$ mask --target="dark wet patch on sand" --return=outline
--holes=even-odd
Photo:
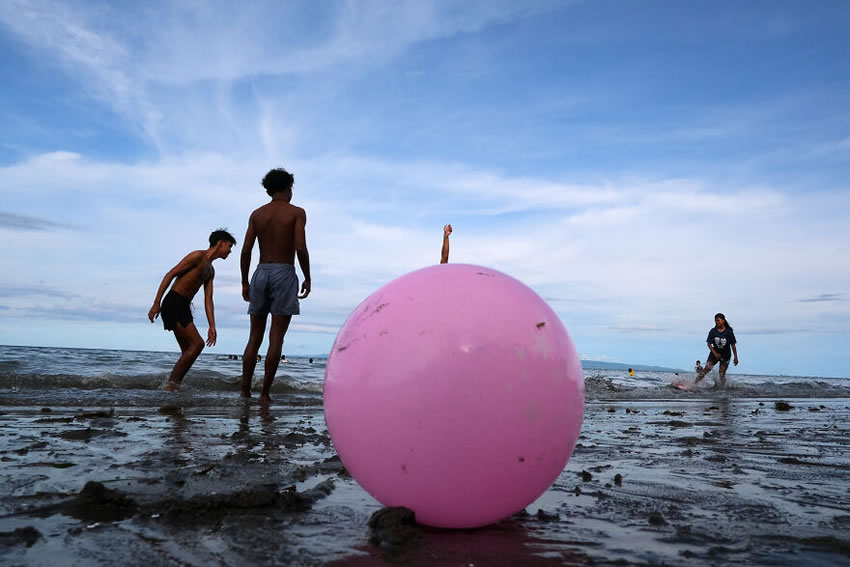
[[[54,436],[67,440],[76,441],[83,441],[87,442],[97,437],[103,436],[120,437],[127,437],[126,433],[120,431],[101,429],[85,428],[87,429],[77,429],[68,431],[64,431],[56,434]]]
[[[651,421],[646,423],[649,425],[663,425],[675,428],[693,427],[694,423],[678,420],[671,420],[669,421]]]

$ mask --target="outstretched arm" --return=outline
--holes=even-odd
[[[448,224],[443,227],[444,232],[441,251],[441,259],[440,263],[443,264],[448,262],[449,254],[449,236],[452,232],[452,228],[450,224]]]
[[[245,302],[250,301],[249,292],[249,281],[248,276],[250,267],[252,251],[256,237],[256,230],[254,226],[254,217],[253,213],[249,218],[248,226],[243,243],[241,251],[240,262],[242,286],[242,295]]]
[[[296,218],[295,227],[295,247],[298,260],[300,266],[304,277],[301,288],[301,293],[297,296],[301,299],[306,298],[309,294],[311,290],[311,281],[309,255],[306,243],[306,212],[301,209]]]
[[[198,262],[198,254],[193,252],[184,257],[178,264],[165,274],[157,291],[157,293],[148,315],[149,319],[153,323],[155,319],[160,313],[162,297],[166,290],[174,279],[192,268]]]
[[[212,276],[204,283],[205,299],[205,309],[208,322],[209,325],[208,336],[206,343],[207,346],[211,346],[215,345],[217,337],[214,315],[213,292],[213,288],[214,270]]]

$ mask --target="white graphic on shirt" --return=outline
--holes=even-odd
[[[719,348],[721,349],[725,347],[727,343],[727,339],[724,337],[714,337],[715,347]]]

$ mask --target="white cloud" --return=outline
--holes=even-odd
[[[850,230],[836,219],[829,221],[830,211],[850,207],[850,197],[842,194],[793,195],[762,187],[754,189],[725,187],[722,197],[700,180],[626,180],[578,187],[547,179],[512,178],[455,164],[385,162],[348,157],[300,164],[295,202],[306,206],[315,292],[309,303],[317,317],[325,309],[334,314],[320,325],[340,324],[346,312],[382,284],[403,273],[438,261],[442,223],[453,222],[452,261],[484,264],[500,269],[551,295],[580,300],[562,308],[595,315],[612,329],[624,332],[640,328],[684,330],[725,304],[741,318],[757,319],[762,327],[779,324],[791,314],[799,325],[821,328],[818,318],[825,309],[842,311],[842,305],[801,303],[797,299],[841,290],[850,273],[846,263],[834,261],[850,238]],[[62,272],[65,289],[80,296],[97,295],[115,303],[132,296],[145,305],[165,271],[191,249],[203,247],[209,230],[225,224],[241,239],[248,213],[267,198],[257,183],[263,171],[258,164],[237,163],[220,155],[128,165],[93,162],[66,152],[41,156],[0,170],[0,191],[26,201],[15,189],[33,187],[44,196],[68,186],[79,187],[73,222],[86,230],[72,234],[47,233],[21,243],[0,262],[10,285],[27,286],[35,279],[56,283],[56,274]],[[244,309],[238,296],[238,259],[235,255],[217,267],[221,281],[218,304]],[[339,171],[346,180],[344,187],[311,172],[320,165],[326,171]],[[383,191],[398,198],[364,197],[376,183],[396,183]],[[24,276],[17,267],[33,257],[51,260],[33,265]],[[436,205],[448,198],[473,205],[469,208]],[[422,213],[433,206],[440,211],[440,219]],[[817,274],[817,289],[804,274]]]

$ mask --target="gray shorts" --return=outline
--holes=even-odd
[[[296,315],[300,313],[300,308],[297,296],[299,281],[294,266],[289,264],[264,263],[258,265],[251,280],[249,295],[250,299],[248,313],[252,315]]]

